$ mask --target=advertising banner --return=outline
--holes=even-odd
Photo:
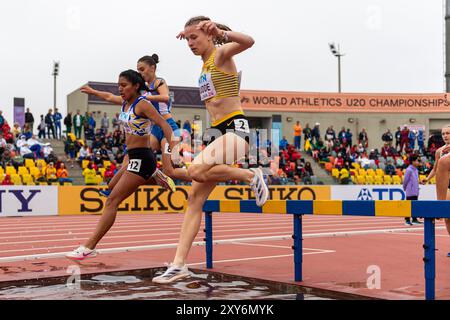
[[[362,185],[340,186],[331,186],[331,199],[334,200],[406,200],[406,196],[401,185]],[[419,200],[436,200],[435,185],[420,185],[419,196]]]
[[[25,216],[41,216],[58,215],[58,186],[0,186],[0,217]]]
[[[190,186],[178,186],[176,192],[170,192],[154,186],[142,186],[119,206],[119,213],[135,214],[140,213],[183,212],[184,204],[187,199]],[[102,214],[106,198],[100,196],[97,191],[101,187],[91,186],[68,186],[64,187],[59,187],[59,215],[66,215],[89,214]],[[270,199],[275,200],[330,200],[330,186],[270,186]],[[248,186],[217,186],[210,195],[209,200],[243,200],[254,199],[253,194]]]

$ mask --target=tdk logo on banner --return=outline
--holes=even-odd
[[[398,188],[373,188],[371,193],[368,188],[363,188],[359,193],[357,199],[358,200],[368,201],[371,200],[404,200],[406,199],[405,194],[403,190]]]
[[[357,200],[365,200],[363,201],[373,200],[372,195],[368,189],[366,188],[365,188],[361,190],[357,198]]]

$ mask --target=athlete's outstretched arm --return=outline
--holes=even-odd
[[[123,99],[119,96],[117,96],[109,92],[102,91],[96,90],[87,85],[81,88],[81,92],[94,95],[106,101],[116,104],[120,105],[123,103]]]
[[[208,34],[212,35],[216,38],[220,39],[225,43],[217,49],[217,59],[222,59],[222,61],[229,59],[253,46],[255,42],[251,36],[241,33],[233,31],[226,31],[219,28],[214,22],[210,21],[202,21],[197,25],[197,29],[201,29]]]
[[[146,99],[150,101],[154,101],[159,102],[169,103],[170,98],[169,95],[169,90],[168,86],[165,81],[161,79],[157,86],[158,95],[152,95],[150,94],[146,95]]]

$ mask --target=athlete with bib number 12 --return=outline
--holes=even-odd
[[[126,135],[126,142],[129,162],[106,201],[104,210],[101,218],[94,232],[88,240],[81,246],[66,255],[67,258],[78,261],[94,257],[98,254],[95,248],[98,243],[114,224],[119,204],[136,191],[139,186],[147,184],[157,170],[155,157],[151,147],[149,136],[151,134],[153,123],[161,128],[165,137],[170,144],[171,149],[177,141],[172,141],[172,137],[173,131],[167,122],[154,107],[150,107],[150,102],[141,95],[142,90],[148,90],[145,81],[139,73],[133,70],[128,70],[121,73],[119,77],[119,90],[123,103],[119,119],[123,124]]]

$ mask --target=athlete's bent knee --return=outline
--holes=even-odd
[[[206,175],[199,167],[194,165],[195,166],[190,166],[188,169],[188,173],[191,178],[196,181],[202,183],[207,182]]]

